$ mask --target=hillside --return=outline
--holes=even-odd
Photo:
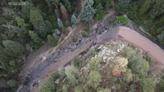
[[[163,92],[164,78],[163,79],[164,51],[164,0],[0,0],[0,92],[79,92],[129,92]]]
[[[155,62],[140,49],[135,48],[130,46],[128,43],[119,41],[112,41],[110,42],[105,44],[95,49],[91,49],[87,57],[84,57],[80,59],[79,56],[75,56],[73,60],[72,65],[68,65],[64,68],[61,67],[58,72],[54,73],[53,72],[49,75],[50,77],[49,81],[48,81],[44,83],[39,87],[40,91],[41,92],[70,92],[68,91],[75,92],[127,92],[141,92],[139,91],[148,92],[152,92],[157,90],[156,84],[159,82],[161,75],[163,71],[161,68],[159,68],[154,71],[152,71],[154,65],[153,62]],[[161,71],[157,73],[153,73],[156,71]],[[161,67],[159,64],[158,63],[158,67]]]

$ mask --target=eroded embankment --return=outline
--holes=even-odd
[[[132,30],[126,27],[119,27],[118,36],[120,36],[119,40],[120,39],[126,41],[127,41],[136,47],[140,48],[147,53],[147,54],[160,63],[164,65],[164,60],[163,62],[164,58],[164,51],[157,45],[145,37],[141,35],[135,31]]]

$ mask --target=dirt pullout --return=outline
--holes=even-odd
[[[126,27],[119,27],[118,30],[119,30],[118,34],[119,38],[117,38],[122,40],[127,41],[133,45],[139,48],[140,48],[151,57],[160,63],[164,65],[164,51],[157,45],[145,37],[134,31]]]

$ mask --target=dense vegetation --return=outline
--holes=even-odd
[[[81,62],[81,61],[78,56],[75,56],[73,62],[74,62],[72,66],[68,66],[57,72],[59,73],[54,73],[50,74],[50,80],[40,86],[40,91],[43,92],[55,92],[53,91],[60,92],[107,92],[111,92],[111,90],[117,92],[139,92],[137,91],[144,92],[155,92],[156,88],[155,86],[157,86],[158,90],[156,91],[161,92],[163,91],[163,86],[162,88],[163,81],[157,84],[149,73],[150,71],[151,58],[144,54],[143,54],[138,50],[134,49],[130,47],[126,47],[120,52],[116,58],[111,61],[107,61],[111,63],[107,64],[107,62],[104,63],[102,58],[98,57],[90,58],[88,63],[83,65],[79,63]],[[89,55],[92,57],[95,55]],[[49,82],[50,83],[52,84],[50,86]]]
[[[8,85],[4,87],[7,88],[12,89],[9,91],[14,91],[15,89],[18,85],[17,73],[19,72],[19,68],[16,68],[21,66],[26,59],[25,59],[28,54],[33,52],[37,49],[41,47],[42,45],[48,41],[50,45],[55,46],[58,44],[58,40],[61,33],[66,34],[67,34],[66,28],[64,27],[70,26],[70,21],[73,25],[77,25],[77,21],[76,17],[78,12],[76,8],[71,5],[74,1],[75,0],[40,0],[29,0],[25,2],[24,1],[16,0],[10,2],[6,2],[9,0],[0,0],[1,5],[2,5],[0,9],[0,80],[5,80]],[[19,3],[22,2],[21,4]]]
[[[116,10],[121,11],[127,14],[129,18],[133,20],[137,25],[143,27],[146,32],[149,33],[156,39],[161,43],[164,44],[163,39],[164,41],[164,36],[163,32],[164,28],[163,26],[164,22],[164,10],[163,8],[164,0],[119,0],[119,4],[117,5],[120,5],[116,7],[115,6]],[[125,4],[120,4],[120,3],[124,3]]]
[[[39,48],[48,41],[51,46],[57,46],[59,38],[61,34],[67,34],[67,27],[71,24],[76,26],[78,24],[76,18],[78,14],[79,7],[75,7],[74,3],[80,2],[80,0],[27,0],[24,5],[11,5],[5,0],[0,0],[1,5],[0,12],[0,80],[4,80],[9,85],[2,88],[9,88],[12,92],[16,89],[18,82],[17,73],[19,73],[19,67],[26,61],[26,57],[28,54],[33,52]],[[164,44],[164,13],[164,0],[85,0],[83,4],[83,10],[80,14],[81,22],[89,24],[94,18],[97,20],[101,20],[108,11],[110,7],[114,7],[118,12],[122,12],[128,15],[128,17],[134,21],[138,26],[141,26],[149,33],[161,43]],[[135,57],[139,62],[135,62],[135,64],[130,62],[129,63],[128,67],[133,69],[128,70],[128,73],[130,73],[130,76],[125,74],[129,79],[125,81],[129,81],[131,77],[133,72],[135,83],[139,81],[140,78],[146,78],[145,72],[147,72],[149,68],[148,64],[140,57]],[[126,24],[127,22],[127,18],[123,16],[117,16],[115,23],[119,23]],[[90,76],[88,80],[91,80],[87,83],[94,88],[96,84],[92,85],[93,80],[90,78],[95,74],[99,75],[96,69]],[[76,76],[76,68],[78,69],[82,65],[76,61],[79,61],[76,57],[74,61],[75,66],[75,71],[71,70]],[[146,88],[150,86],[154,86],[154,84],[146,85],[145,81],[142,81],[142,85]],[[78,83],[74,81],[79,77],[73,77],[72,86]],[[99,92],[105,92],[111,89],[99,89]],[[67,85],[65,85],[61,90],[66,90],[63,92],[67,92]],[[81,92],[82,89],[80,87],[76,87],[77,92]],[[84,37],[88,36],[88,32],[82,32]],[[134,65],[142,63],[139,61],[141,61],[145,64],[136,66]],[[68,78],[69,73],[63,75],[62,73],[63,79],[66,75]],[[134,58],[134,57],[126,56],[130,60]],[[23,1],[17,0],[12,0],[15,2],[21,2]],[[118,83],[117,88],[118,89],[122,88]],[[147,78],[146,81],[152,82],[152,80]],[[146,67],[141,70],[140,69],[144,65]],[[44,84],[50,84],[49,82]],[[133,89],[133,86],[129,87]],[[85,29],[88,30],[87,26]],[[151,92],[150,89],[147,91]],[[116,79],[118,77],[113,77]],[[53,85],[49,85],[50,87]]]

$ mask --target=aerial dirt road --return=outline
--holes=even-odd
[[[162,64],[163,66],[164,64],[164,51],[157,45],[145,37],[141,35],[135,31],[132,30],[126,27],[119,27],[118,30],[118,39],[120,39],[128,42],[137,47],[141,49],[151,57],[157,61],[158,62]]]
[[[140,48],[141,49],[147,53],[147,54],[158,62],[162,64],[163,66],[164,64],[164,51],[157,45],[145,37],[141,35],[135,31],[126,27],[119,26],[118,28],[114,28],[112,31],[105,33],[104,33],[99,36],[98,36],[97,40],[97,44],[100,44],[98,43],[104,44],[100,42],[106,41],[110,41],[110,39],[114,39],[126,41],[135,46],[136,47]],[[82,49],[80,51],[79,49],[74,51],[74,52],[70,54],[72,55],[68,55],[62,56],[65,58],[61,58],[60,61],[64,61],[63,63],[59,62],[56,62],[56,65],[55,63],[51,65],[50,66],[45,72],[45,76],[40,79],[40,83],[38,84],[42,83],[41,84],[49,79],[48,73],[49,74],[51,72],[55,72],[59,69],[58,68],[63,66],[69,62],[70,62],[70,61],[73,57],[75,53],[78,54],[83,51],[87,49],[85,48],[89,48],[92,42],[93,41],[89,41],[87,44],[80,48]],[[34,92],[39,92],[38,86],[37,87],[33,87],[35,88],[31,91]],[[107,37],[110,36],[113,35],[113,37]],[[70,56],[72,57],[67,57]]]

